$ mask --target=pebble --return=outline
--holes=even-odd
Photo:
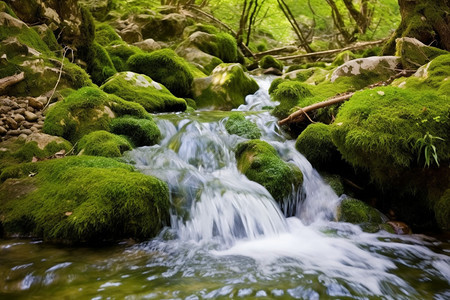
[[[9,106],[4,105],[0,106],[0,112],[1,114],[5,114],[9,112],[9,110],[10,112],[12,108]]]
[[[21,130],[17,129],[13,130],[9,130],[7,133],[8,135],[13,136],[18,136],[22,133]]]
[[[0,126],[0,135],[5,135],[8,131],[2,126]]]
[[[26,110],[25,108],[20,108],[18,109],[17,109],[14,111],[18,114],[23,114],[27,111]]]
[[[15,114],[13,117],[14,120],[18,123],[22,122],[26,119],[25,118],[23,115],[19,114]]]
[[[28,135],[32,134],[32,130],[28,129],[24,129],[20,131],[22,132],[20,133]]]
[[[24,122],[21,124],[24,128],[29,129],[33,126],[33,123],[25,121],[26,122]]]
[[[35,110],[33,107],[29,106],[27,107],[27,111],[32,112],[33,112],[34,114]]]
[[[14,119],[10,117],[6,117],[5,119],[6,123],[9,127],[9,128],[13,129],[13,130],[18,128],[18,124],[17,123]]]
[[[31,98],[32,97],[28,98],[28,105],[33,108],[38,110],[42,109],[47,101],[47,97]],[[44,98],[43,99],[41,102],[40,98]]]
[[[35,114],[31,112],[27,111],[24,114],[26,120],[32,122],[32,121],[36,121],[38,118],[39,117]]]

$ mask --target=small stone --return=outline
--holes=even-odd
[[[41,128],[42,130],[43,124],[36,124],[32,127],[34,127],[40,130]]]
[[[27,111],[24,114],[25,117],[27,121],[28,121],[32,122],[38,119],[38,116],[35,114],[31,112]]]
[[[1,106],[0,107],[0,113],[5,114],[9,112],[12,108],[9,106],[3,105]]]
[[[24,116],[20,114],[17,114],[13,116],[14,120],[18,123],[20,123],[24,121],[25,119],[25,117]]]
[[[8,131],[2,126],[0,126],[0,135],[5,135]]]
[[[18,128],[18,124],[17,123],[14,119],[10,117],[6,117],[6,120],[5,118],[6,123],[9,127],[10,128],[14,130]]]
[[[25,108],[19,108],[14,111],[18,114],[24,114],[26,110]]]
[[[13,136],[19,136],[21,134],[21,130],[16,129],[14,130],[9,130],[7,133],[8,135]]]
[[[382,91],[378,91],[377,94],[381,96],[384,96],[386,94]]]
[[[36,109],[42,109],[48,100],[47,97],[44,97],[43,96],[36,98],[31,98],[31,96],[28,100],[28,105],[33,108]],[[41,103],[40,98],[42,98],[43,99]]]
[[[30,129],[33,125],[34,124],[26,121],[24,121],[21,125],[26,129]]]
[[[28,135],[22,133],[22,134],[19,135],[17,139],[20,141],[23,141],[27,139]]]
[[[32,134],[32,130],[28,129],[25,129],[21,130],[22,134],[24,134],[28,135]]]
[[[39,129],[33,126],[34,127],[32,127],[29,129],[33,132],[39,132]]]
[[[21,103],[19,104],[20,108],[26,109],[27,106],[29,106],[25,103]]]
[[[27,111],[32,112],[33,112],[34,114],[35,110],[33,107],[29,106],[27,107]]]
[[[44,123],[44,121],[43,120],[39,120],[37,123],[37,124],[42,126]]]

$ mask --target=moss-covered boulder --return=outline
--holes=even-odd
[[[87,65],[87,71],[91,76],[92,80],[95,84],[100,85],[104,83],[107,79],[114,75],[117,71],[108,53],[105,48],[95,41],[84,48],[80,48],[79,53]]]
[[[101,88],[105,92],[116,95],[128,101],[136,102],[140,104],[149,112],[167,112],[182,111],[186,110],[187,105],[184,99],[175,97],[167,88],[147,76],[131,72],[121,72],[110,78]]]
[[[147,118],[148,114],[140,104],[127,101],[116,96],[108,94],[97,88],[89,87],[85,87],[72,93],[65,99],[55,104],[48,111],[43,128],[44,132],[51,135],[61,136],[72,142],[76,142],[84,135],[96,130],[108,130],[110,119],[120,116],[127,115],[131,115],[140,118]]]
[[[398,66],[401,61],[399,57],[393,56],[373,56],[375,57],[360,58],[348,61],[334,70],[331,76],[331,82],[335,82],[339,77],[351,77],[353,80],[366,81],[366,86],[376,82],[386,80],[397,73]]]
[[[288,116],[293,108],[298,104],[300,100],[304,98],[311,97],[312,95],[308,86],[308,85],[301,82],[295,81],[278,81],[277,84],[273,84],[271,87],[272,92],[271,96],[273,101],[278,101],[279,103],[272,112],[273,115],[279,118],[284,118]]]
[[[376,209],[359,200],[351,198],[347,198],[342,200],[337,210],[337,220],[343,222],[347,222],[355,224],[361,224],[364,231],[372,232],[376,232],[380,229],[379,224],[383,223],[382,217],[379,211]]]
[[[126,138],[119,136],[103,130],[92,132],[82,137],[79,141],[77,145],[77,150],[79,155],[90,155],[94,156],[115,157],[120,157],[126,151],[131,149],[132,147],[130,143]]]
[[[189,97],[193,80],[193,76],[188,65],[184,59],[180,57],[171,49],[161,49],[148,54],[137,54],[130,57],[127,63],[131,71],[149,76],[154,80],[161,83],[177,97]]]
[[[333,143],[331,136],[331,131],[330,126],[322,123],[315,123],[309,125],[297,138],[295,146],[298,151],[303,154],[314,167],[318,169],[327,169],[327,167],[333,166],[340,161],[340,155],[336,147]]]
[[[0,176],[0,212],[3,229],[7,236],[31,236],[53,241],[75,242],[91,242],[96,243],[126,238],[147,239],[155,236],[169,220],[169,194],[167,184],[155,178],[135,172],[130,166],[109,158],[81,156],[18,165],[4,169]],[[30,172],[36,176],[29,177]]]
[[[407,37],[403,37],[396,40],[396,56],[401,57],[401,61],[403,69],[413,70],[417,69],[421,66],[429,62],[433,59],[440,55],[449,54],[447,51],[437,48],[426,45],[416,39]]]
[[[283,71],[283,63],[272,56],[269,55],[263,56],[259,62],[259,66],[264,69],[274,68],[280,71]]]
[[[144,52],[140,48],[123,42],[118,43],[113,43],[104,48],[108,53],[111,60],[114,65],[115,69],[119,72],[127,71],[130,69],[127,63],[128,59],[132,56],[136,54],[141,54]]]
[[[431,156],[435,154],[439,161],[448,161],[450,157],[450,110],[446,96],[441,96],[435,92],[429,91],[405,90],[394,87],[385,87],[356,93],[352,98],[341,106],[335,121],[332,125],[332,138],[343,158],[355,166],[367,169],[375,180],[382,182],[388,182],[405,170],[426,164],[436,165],[437,161]]]
[[[255,93],[259,88],[259,87],[255,80],[247,75],[240,64],[221,64],[215,68],[210,76],[203,78],[195,78],[193,85],[193,96],[198,108],[207,107],[224,110],[229,110],[245,103],[245,97],[250,94]]]
[[[237,166],[240,171],[247,176],[247,178],[260,184],[265,187],[278,203],[283,203],[283,200],[291,194],[293,190],[301,187],[303,180],[303,175],[299,169],[295,166],[284,162],[279,156],[275,148],[266,142],[259,140],[251,140],[238,144],[236,152]]]
[[[95,39],[99,44],[103,46],[107,46],[114,42],[115,43],[120,43],[122,40],[115,30],[111,25],[104,23],[96,26],[95,31]]]
[[[261,133],[257,125],[244,117],[241,113],[232,113],[225,124],[226,129],[229,134],[235,134],[242,137],[249,139],[258,139],[261,137]]]
[[[116,0],[78,0],[79,3],[89,8],[90,11],[95,18],[100,21],[103,21],[108,14],[112,9],[116,8],[117,2]]]
[[[345,190],[342,177],[336,174],[322,173],[320,174],[322,178],[333,190],[336,194],[336,195],[340,196],[344,194]]]
[[[128,137],[134,146],[148,146],[153,145],[157,143],[161,137],[160,131],[155,122],[151,119],[139,119],[131,117],[122,117],[111,120],[110,127],[111,132]]]

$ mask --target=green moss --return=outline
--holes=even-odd
[[[214,26],[205,24],[198,23],[190,26],[188,26],[186,27],[183,32],[183,36],[186,38],[190,36],[192,33],[200,31],[201,32],[203,32],[211,34],[215,34],[219,33],[219,30],[215,27]]]
[[[143,118],[147,117],[147,114],[143,107],[136,103],[131,103],[113,95],[109,95],[97,88],[91,87],[85,87],[75,92],[71,93],[66,99],[57,103],[49,109],[43,128],[44,132],[52,135],[61,136],[72,142],[76,142],[84,135],[90,132],[100,130],[108,130],[109,126],[109,121],[113,116],[132,115]]]
[[[168,220],[169,198],[167,185],[156,178],[132,171],[129,166],[107,158],[79,156],[20,165],[4,170],[1,176],[4,182],[0,187],[0,212],[3,217],[2,221],[5,232],[11,234],[29,235],[50,240],[74,242],[99,242],[127,238],[146,239],[155,236]],[[33,178],[27,178],[29,169],[36,174]],[[21,185],[21,191],[14,188],[15,184]],[[5,180],[12,177],[19,178]]]
[[[373,179],[382,182],[391,180],[405,169],[417,166],[423,166],[422,153],[418,153],[418,148],[414,146],[418,140],[424,137],[427,133],[444,139],[446,141],[436,140],[434,144],[439,160],[445,161],[450,159],[450,145],[448,141],[450,137],[450,111],[447,98],[430,91],[403,90],[395,87],[385,87],[356,93],[350,100],[343,104],[332,126],[332,138],[343,158],[355,166],[368,169]],[[420,156],[420,161],[416,160]]]
[[[333,174],[321,173],[321,176],[324,181],[329,185],[338,196],[343,195],[345,191],[342,179],[339,175]]]
[[[153,80],[147,76],[129,72],[123,72],[115,75],[102,86],[101,89],[108,93],[114,94],[126,100],[136,102],[140,104],[149,112],[164,112],[183,111],[186,109],[187,105],[185,100],[172,95],[168,89]]]
[[[14,17],[15,18],[17,18],[16,14],[14,12],[4,1],[0,1],[0,10],[1,12],[5,12]]]
[[[104,48],[104,47],[99,44],[94,42],[90,48],[90,56],[87,61],[88,67],[88,71],[91,75],[93,82],[100,85],[110,77],[114,75],[117,71],[114,66],[108,53]]]
[[[61,45],[59,45],[57,40],[53,32],[50,28],[48,28],[42,34],[42,40],[45,42],[51,52],[56,53],[57,51],[61,51],[62,49]]]
[[[132,56],[136,54],[140,54],[145,53],[141,49],[135,46],[129,45],[123,42],[121,43],[117,43],[113,45],[108,46],[105,48],[109,55],[115,67],[118,72],[129,70],[127,63],[128,59]]]
[[[450,230],[450,189],[447,189],[437,203],[435,204],[434,209],[436,219],[441,229],[446,230]]]
[[[242,65],[238,64],[221,64],[215,68],[210,77],[197,79],[193,87],[194,98],[198,107],[208,107],[217,109],[228,110],[236,108],[240,105],[245,103],[245,97],[249,94],[255,93],[260,88],[254,79],[245,74]]]
[[[235,134],[242,137],[249,139],[259,139],[261,136],[261,132],[256,124],[248,120],[240,113],[232,113],[225,124],[226,131],[230,134]]]
[[[355,224],[365,224],[370,223],[378,225],[383,222],[381,215],[376,209],[370,206],[359,200],[351,198],[345,198],[341,203],[338,209],[337,216],[338,221],[347,222]]]
[[[77,145],[77,151],[84,155],[88,155],[110,157],[118,157],[122,156],[123,152],[132,149],[131,144],[123,137],[110,133],[106,131],[95,131],[86,135],[80,139]]]
[[[397,40],[396,49],[396,56],[400,56],[401,58],[402,65],[404,69],[411,69],[413,70],[429,62],[433,59],[441,55],[450,54],[446,51],[438,48],[424,45],[417,41],[409,38],[402,38]]]
[[[99,44],[103,46],[107,46],[111,44],[113,42],[119,42],[123,40],[120,37],[116,32],[113,27],[112,27],[108,24],[104,23],[97,26],[96,29],[95,35],[95,39]]]
[[[127,136],[132,142],[136,146],[148,146],[153,145],[157,143],[161,137],[161,134],[159,129],[154,121],[149,119],[137,119],[130,117],[123,117],[111,120],[111,132],[115,133],[115,134]]]
[[[268,91],[269,95],[272,95],[276,89],[277,89],[280,84],[289,80],[280,77],[278,78],[277,78],[272,81]]]
[[[257,182],[266,188],[273,197],[280,203],[292,193],[292,187],[297,188],[301,187],[303,180],[303,176],[300,170],[294,166],[286,163],[279,157],[275,148],[266,142],[258,140],[250,140],[239,144],[236,151],[236,156],[238,169],[251,180]]]
[[[264,69],[273,68],[277,69],[281,71],[283,70],[283,63],[272,56],[271,55],[267,55],[263,57],[262,58],[259,62],[259,66]]]
[[[10,37],[16,37],[19,41],[21,43],[29,47],[38,51],[43,54],[48,56],[52,56],[52,52],[47,45],[41,38],[37,32],[32,28],[25,26],[21,28],[9,26],[0,26],[0,41],[6,39]],[[9,60],[13,56],[17,55],[17,53],[7,53]]]
[[[73,63],[72,63],[66,58],[64,62],[63,70],[64,72],[63,76],[67,82],[65,85],[64,83],[60,85],[60,88],[66,88],[64,87],[76,89],[87,86],[91,86],[92,82],[89,76],[84,69]]]
[[[280,103],[272,112],[272,114],[279,118],[284,118],[288,116],[290,111],[302,98],[311,97],[312,95],[306,84],[300,82],[294,81],[286,81],[279,84],[275,91],[272,92],[272,99]]]
[[[351,51],[349,50],[348,50],[340,53],[336,56],[332,63],[333,66],[339,66],[343,64],[348,61],[358,58],[358,56]]]
[[[321,169],[334,164],[339,160],[339,153],[331,138],[331,131],[330,126],[320,123],[310,124],[298,137],[295,146],[298,151],[304,155],[315,168]]]
[[[193,76],[187,63],[172,50],[170,49],[161,49],[148,54],[137,54],[130,57],[127,63],[130,69],[135,72],[147,75],[157,82],[161,83],[171,91],[175,95],[179,97],[189,97],[191,92],[190,90],[193,80]]]

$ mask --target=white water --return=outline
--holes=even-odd
[[[373,234],[363,233],[357,225],[333,222],[339,198],[304,157],[295,150],[293,141],[287,141],[273,117],[267,112],[259,112],[246,117],[258,125],[263,134],[262,139],[273,145],[284,160],[298,166],[305,177],[301,191],[292,191],[291,196],[285,200],[282,211],[267,191],[260,185],[250,181],[237,170],[234,152],[236,145],[245,139],[227,133],[224,127],[224,117],[211,118],[206,122],[202,122],[202,116],[159,117],[157,121],[163,135],[163,140],[159,145],[137,149],[128,154],[128,158],[141,172],[158,177],[169,183],[173,202],[172,227],[161,236],[170,232],[171,239],[155,240],[149,243],[139,245],[136,249],[165,253],[168,260],[164,265],[170,270],[159,276],[170,277],[193,275],[221,281],[223,286],[212,291],[194,293],[192,297],[212,298],[223,296],[267,296],[267,290],[257,291],[258,284],[273,286],[270,290],[271,296],[288,296],[297,299],[319,299],[320,294],[336,297],[345,296],[363,299],[376,296],[388,299],[421,299],[423,294],[412,282],[425,282],[435,277],[443,278],[444,292],[434,298],[442,299],[449,295],[449,256],[429,251],[430,242],[420,237],[397,237],[384,232]],[[274,106],[267,93],[271,78],[258,79],[261,88],[256,94],[246,97],[247,104],[239,107],[239,111],[258,111],[267,106]],[[419,273],[415,281],[405,280],[401,274],[405,268]],[[322,288],[320,293],[308,285],[313,284]],[[292,280],[301,283],[296,287]],[[276,289],[276,281],[282,281]],[[245,286],[236,291],[241,284]]]

